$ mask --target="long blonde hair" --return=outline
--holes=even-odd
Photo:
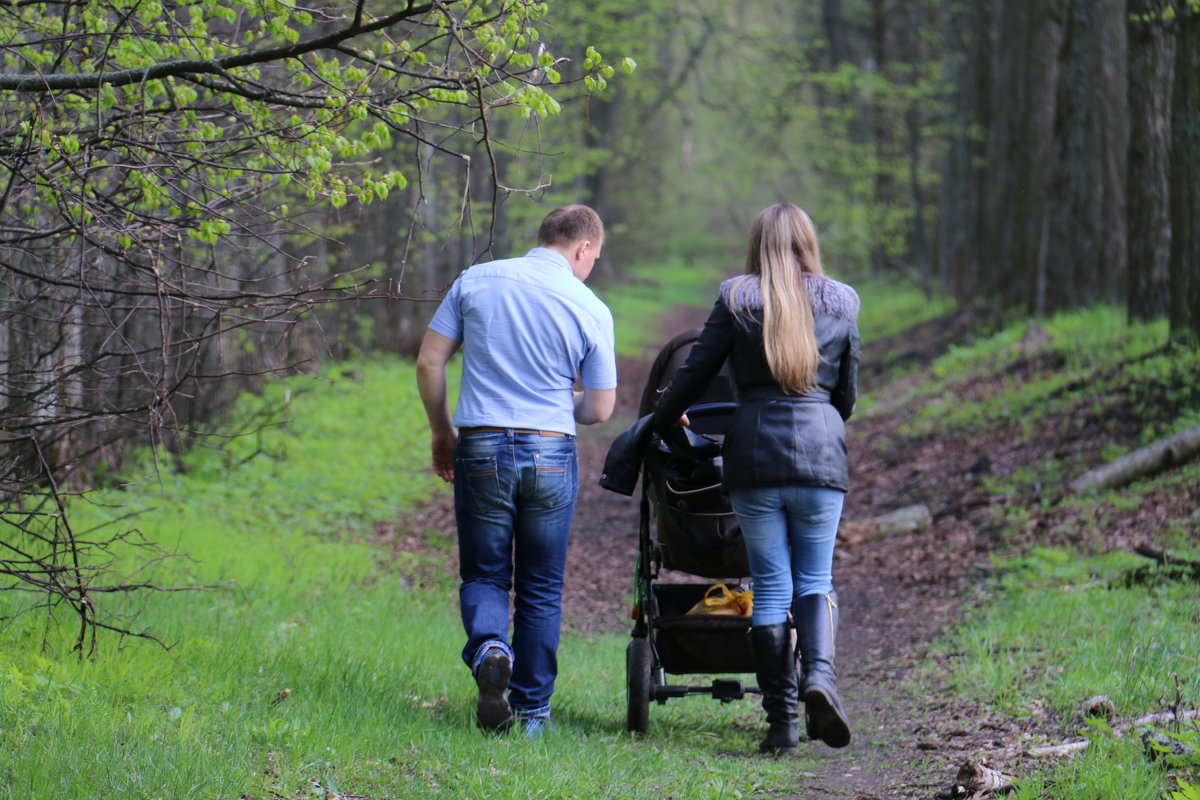
[[[766,358],[772,374],[787,393],[804,394],[816,387],[820,354],[815,335],[813,314],[803,274],[823,275],[818,242],[814,227],[808,215],[794,204],[780,203],[766,208],[756,218],[752,227],[746,263],[746,274],[759,276],[763,314],[763,339]],[[730,292],[731,309],[735,315],[746,313],[747,292]]]

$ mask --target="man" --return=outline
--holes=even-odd
[[[526,736],[536,736],[550,724],[550,700],[556,679],[562,591],[569,531],[578,489],[578,465],[575,444],[576,425],[607,421],[615,404],[616,373],[612,315],[584,283],[601,252],[605,234],[599,216],[587,206],[571,205],[550,212],[539,227],[538,246],[522,257],[485,263],[468,268],[453,285],[428,326],[417,361],[418,386],[431,429],[433,470],[445,481],[453,481],[460,557],[460,603],[467,641],[462,654],[478,685],[477,720],[482,729],[501,733],[518,720]],[[446,365],[461,345],[464,354],[459,402],[452,421],[447,398]],[[514,589],[512,641],[509,637],[509,588]],[[584,390],[572,390],[577,379]]]

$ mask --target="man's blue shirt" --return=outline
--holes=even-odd
[[[617,387],[612,313],[572,271],[566,258],[551,249],[536,247],[523,257],[488,262],[470,267],[454,283],[428,326],[435,332],[462,343],[463,371],[459,400],[453,421],[456,427],[489,426],[539,429],[575,434],[572,388],[577,376],[585,388],[603,390]]]

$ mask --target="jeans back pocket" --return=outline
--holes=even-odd
[[[469,506],[476,511],[481,511],[500,502],[500,484],[497,457],[490,456],[458,456],[460,470],[467,492]]]
[[[547,508],[557,508],[574,500],[574,489],[576,485],[576,455],[568,453],[535,453],[534,458],[534,500]]]

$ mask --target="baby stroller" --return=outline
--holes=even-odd
[[[688,615],[715,581],[739,589],[750,573],[742,535],[721,484],[720,442],[736,407],[731,379],[724,368],[698,403],[688,409],[690,428],[676,428],[663,439],[652,434],[642,450],[639,548],[635,580],[632,639],[627,646],[627,730],[640,733],[647,731],[651,701],[663,704],[670,699],[703,693],[725,703],[761,691],[735,678],[717,677],[707,685],[668,684],[667,675],[753,673],[755,669],[749,637],[750,616]],[[659,394],[685,360],[700,333],[697,328],[677,336],[663,348],[652,367],[641,400],[639,417],[654,413]],[[661,572],[684,573],[680,582],[659,582]]]

